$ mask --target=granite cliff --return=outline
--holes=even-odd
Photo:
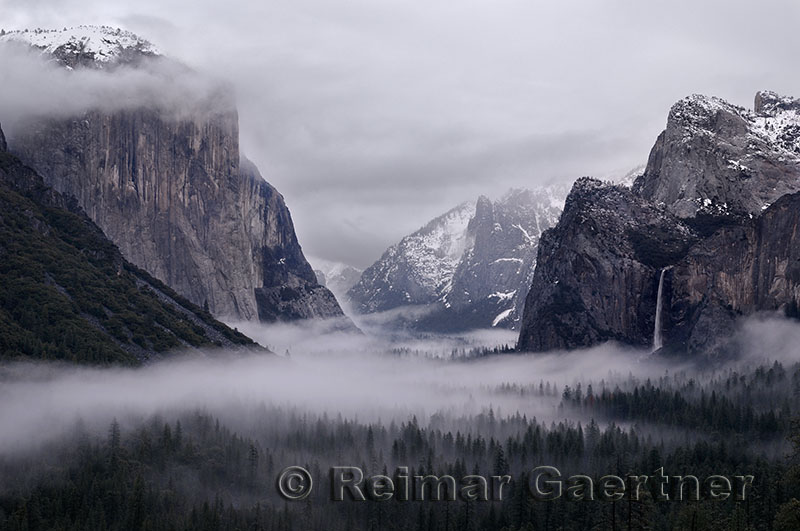
[[[641,347],[653,346],[666,352],[717,355],[729,353],[729,341],[738,318],[765,310],[795,315],[800,298],[797,230],[800,195],[800,155],[798,101],[769,92],[758,93],[753,112],[712,97],[692,96],[677,103],[670,112],[667,127],[654,144],[646,169],[630,189],[585,178],[578,180],[570,193],[560,223],[542,236],[534,279],[526,302],[519,342],[520,350],[540,351],[584,347],[610,340]],[[656,335],[656,309],[660,307],[659,329]]]
[[[216,320],[206,311],[188,301],[138,267],[125,260],[118,249],[85,214],[75,199],[61,194],[44,184],[40,176],[7,151],[3,135],[0,129],[0,359],[54,359],[87,363],[117,363],[136,364],[170,350],[221,347],[262,349],[246,337]]]
[[[345,318],[333,294],[318,283],[296,238],[291,216],[281,194],[261,177],[254,165],[240,155],[237,110],[222,87],[206,96],[214,100],[190,101],[179,111],[161,106],[125,105],[123,101],[115,108],[89,109],[69,118],[33,117],[8,139],[13,152],[35,169],[58,191],[74,197],[94,222],[118,245],[125,257],[196,304],[206,305],[215,316],[234,319],[270,321],[312,318]],[[100,68],[112,77],[119,68],[139,68],[151,61],[166,61],[151,44],[119,30],[86,26],[58,32],[31,32],[27,35],[7,34],[4,39],[26,41],[68,68]],[[175,64],[175,76],[186,68]]]

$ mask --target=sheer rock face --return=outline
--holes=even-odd
[[[666,268],[663,298],[664,352],[719,354],[730,352],[730,340],[737,318],[764,310],[796,313],[799,299],[800,254],[798,250],[799,182],[797,100],[759,92],[754,113],[716,99],[694,96],[681,101],[671,110],[667,130],[658,137],[646,170],[630,191],[588,179],[580,179],[573,188],[558,226],[542,236],[534,279],[526,304],[518,348],[535,351],[587,347],[609,339],[641,347],[652,345],[659,278]]]
[[[761,311],[778,311],[785,314],[795,312],[800,298],[800,194],[791,194],[779,199],[758,218],[722,228],[696,246],[671,270],[667,302],[669,311],[665,312],[665,334],[674,350],[722,355],[726,347],[726,341],[733,334],[736,318]]]
[[[190,120],[174,118],[154,109],[135,109],[107,113],[92,111],[74,119],[38,121],[13,138],[12,149],[60,192],[76,197],[86,212],[120,248],[126,257],[198,305],[207,304],[214,315],[228,318],[269,320],[343,316],[332,294],[318,285],[297,241],[291,218],[281,195],[260,176],[253,165],[239,160],[238,121],[236,110]]]
[[[94,363],[118,362],[135,363],[146,361],[175,348],[249,348],[256,352],[264,350],[242,334],[213,319],[210,315],[126,260],[117,248],[87,216],[74,197],[65,196],[46,185],[38,174],[4,149],[4,144],[0,140],[0,259],[3,263],[4,306],[0,312],[0,327],[4,331],[0,343],[0,358],[27,358],[33,352],[57,359]],[[47,304],[50,317],[42,322],[25,318],[26,312],[41,310],[36,304]],[[14,285],[26,286],[20,291],[14,291]],[[109,300],[109,294],[115,294],[119,299]],[[64,342],[62,334],[67,334],[70,338]]]
[[[469,224],[470,245],[454,272],[451,289],[444,301],[450,312],[458,316],[458,320],[476,328],[491,326],[518,329],[525,297],[532,281],[540,235],[545,230],[555,225],[561,214],[563,199],[560,186],[534,190],[512,190],[499,200],[493,202],[483,196],[477,201],[475,215]]]
[[[13,135],[12,150],[36,170],[59,192],[75,197],[90,217],[120,249],[126,258],[159,279],[196,304],[207,305],[216,317],[268,321],[307,318],[342,318],[344,328],[350,326],[331,292],[319,285],[297,241],[291,217],[282,196],[260,176],[254,165],[240,158],[237,111],[224,86],[209,90],[189,91],[174,102],[128,105],[120,110],[91,110],[70,119],[32,118]],[[0,43],[21,43],[40,51],[45,58],[65,68],[102,70],[107,76],[115,76],[119,68],[148,68],[157,65],[164,92],[178,90],[170,84],[177,79],[191,83],[212,84],[178,63],[163,56],[151,43],[129,32],[105,26],[80,26],[72,28],[12,32],[0,37]],[[107,109],[113,102],[105,102],[97,108]]]
[[[519,345],[520,350],[540,351],[578,348],[610,340],[615,340],[646,347],[652,339],[654,312],[660,269],[682,257],[697,239],[695,232],[670,212],[638,197],[624,186],[606,185],[595,179],[581,178],[575,184],[566,202],[564,211],[557,226],[543,234],[539,244],[538,263],[524,309]]]

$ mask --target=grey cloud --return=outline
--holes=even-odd
[[[0,117],[11,136],[19,122],[38,117],[64,117],[78,115],[92,108],[115,110],[145,105],[164,110],[165,117],[178,119],[197,118],[204,114],[222,111],[228,106],[229,92],[222,83],[169,62],[149,63],[146,68],[119,67],[112,76],[98,70],[83,69],[68,71],[46,60],[37,52],[25,45],[11,43],[0,47],[0,85],[4,89],[0,101]],[[176,67],[181,70],[176,76]]]
[[[693,92],[707,92],[749,106],[755,91],[765,88],[796,94],[800,75],[793,66],[800,39],[795,27],[799,8],[792,0],[742,1],[582,1],[545,4],[520,0],[437,2],[287,0],[230,2],[155,0],[110,3],[99,0],[38,0],[34,2],[5,2],[0,9],[3,25],[22,27],[70,25],[83,22],[120,24],[143,35],[193,67],[232,81],[240,103],[243,150],[261,167],[266,178],[283,192],[295,219],[301,243],[312,254],[365,266],[400,236],[461,201],[508,188],[573,179],[584,174],[604,175],[643,163],[673,101]]]

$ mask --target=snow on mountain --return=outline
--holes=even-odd
[[[383,311],[407,305],[429,304],[441,299],[449,290],[453,275],[461,257],[470,244],[467,228],[475,212],[474,203],[463,203],[431,221],[423,227],[388,249],[378,261],[364,271],[359,281],[348,293],[348,297],[355,305],[358,313],[370,313]]]
[[[697,95],[681,99],[671,109],[666,126],[651,149],[646,170],[630,189],[587,178],[578,179],[570,193],[558,225],[541,240],[537,265],[520,328],[519,350],[540,352],[586,348],[612,340],[640,348],[662,347],[671,356],[707,356],[716,363],[738,351],[732,341],[739,321],[757,312],[793,314],[800,288],[800,233],[797,229],[800,210],[800,100],[770,92],[757,93],[752,111],[717,98]]]
[[[500,326],[513,329],[519,321],[522,306],[532,278],[540,234],[557,223],[568,190],[567,186],[552,186],[528,190],[511,190],[495,202],[483,196],[475,202],[461,204],[389,248],[380,259],[363,273],[360,280],[348,293],[349,299],[358,313],[381,312],[409,305],[429,305],[431,311],[410,325],[419,329],[439,331]]]
[[[0,35],[0,42],[15,42],[27,44],[54,58],[59,62],[70,68],[78,66],[92,66],[100,68],[110,65],[128,63],[144,57],[161,55],[160,51],[152,44],[131,32],[107,26],[82,25],[69,28],[24,30],[7,32]]]
[[[750,110],[731,104],[720,98],[696,94],[683,99],[674,105],[669,115],[671,120],[680,120],[684,126],[684,138],[688,141],[692,135],[711,136],[719,136],[717,119],[721,116],[734,121],[731,125],[740,127],[739,133],[753,143],[743,147],[753,149],[760,148],[763,156],[767,150],[777,158],[786,157],[796,160],[800,158],[800,100],[780,95],[770,91],[757,93],[754,110]],[[741,161],[730,161],[738,169],[744,167]]]
[[[749,116],[752,121],[753,134],[765,139],[777,148],[785,151],[793,158],[800,156],[800,101],[791,97],[782,96],[774,92],[764,91],[757,94],[754,112]]]
[[[651,153],[646,171],[635,183],[634,191],[665,206],[672,212],[682,218],[694,217],[699,213],[716,216],[755,217],[780,197],[800,190],[800,100],[766,91],[757,93],[753,110],[734,105],[719,98],[695,94],[678,101],[670,110],[666,129],[659,137]]]
[[[492,201],[484,197],[477,199],[476,213],[469,227],[474,244],[463,254],[455,274],[452,289],[445,296],[443,301],[452,314],[458,315],[458,321],[473,327],[500,326],[515,329],[521,317],[522,309],[535,269],[539,238],[543,232],[558,222],[568,190],[567,186],[552,186],[533,189],[512,189],[498,200]]]
[[[314,269],[318,282],[329,289],[341,303],[345,300],[347,291],[357,283],[363,271],[350,265],[318,258],[310,257],[308,259]]]
[[[602,173],[593,174],[592,177],[601,181],[616,185],[624,186],[629,188],[632,187],[635,180],[643,174],[646,168],[646,164],[643,163],[631,168],[618,168],[615,170]]]
[[[645,163],[635,167],[623,175],[619,176],[615,176],[610,179],[612,183],[624,186],[629,188],[632,187],[636,179],[643,175],[646,167]]]

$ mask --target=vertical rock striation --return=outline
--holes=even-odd
[[[555,225],[560,217],[566,189],[556,186],[532,190],[528,189],[512,189],[497,201],[491,201],[485,197],[479,198],[476,204],[475,215],[470,222],[469,231],[471,244],[462,257],[454,273],[451,288],[444,301],[453,321],[464,323],[469,328],[501,327],[514,329],[518,328],[525,298],[532,281],[540,235],[547,229]]]
[[[39,172],[48,184],[63,194],[74,196],[89,216],[121,250],[124,256],[196,304],[207,306],[214,315],[225,318],[268,321],[309,318],[341,318],[350,326],[331,292],[318,284],[296,238],[292,220],[281,194],[261,177],[254,165],[240,156],[237,109],[221,89],[181,101],[179,109],[160,104],[103,104],[68,118],[33,118],[18,128],[10,142],[13,152]],[[67,30],[7,34],[6,40],[23,40],[49,54],[65,67],[98,68],[107,76],[116,76],[120,69],[144,68],[157,63],[166,92],[171,77],[188,74],[185,67],[162,58],[150,44],[118,29],[84,26]]]
[[[63,195],[46,186],[38,174],[4,149],[0,141],[0,359],[56,359],[90,363],[140,363],[175,349],[220,347],[261,349],[248,338],[213,319],[211,315],[124,259],[119,250],[85,214],[74,198]]]
[[[572,349],[612,340],[647,348],[652,342],[659,275],[662,268],[682,257],[697,239],[695,232],[673,214],[642,199],[624,186],[605,184],[592,178],[581,178],[575,184],[567,199],[564,211],[557,226],[545,232],[540,241],[536,268],[532,284],[526,300],[520,334],[519,349],[541,351],[559,349]]]
[[[270,321],[286,318],[329,318],[343,315],[331,293],[318,285],[297,241],[290,214],[281,195],[262,178],[254,165],[243,159],[240,164],[236,110],[190,120],[166,116],[159,110],[142,108],[108,113],[93,110],[73,119],[39,121],[13,139],[13,151],[45,177],[46,182],[62,193],[76,197],[83,208],[130,260],[197,304],[206,304],[215,316]]]

